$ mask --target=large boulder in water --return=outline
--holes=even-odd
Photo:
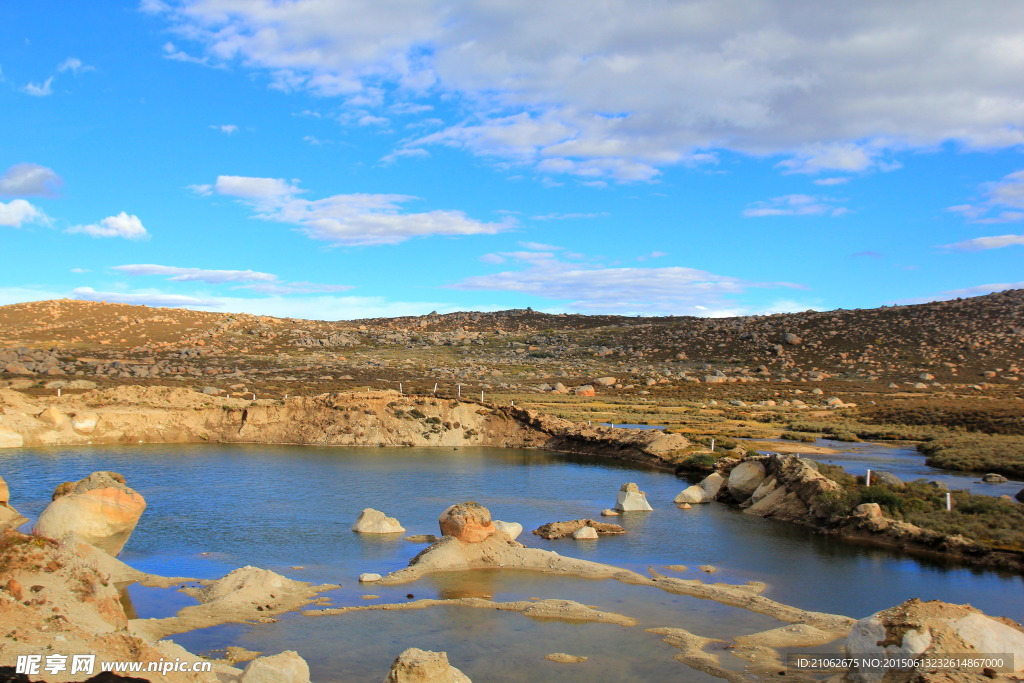
[[[401,533],[405,531],[396,518],[387,517],[383,512],[370,508],[364,508],[352,529],[353,532],[368,534],[382,534]]]
[[[750,497],[766,477],[766,470],[764,464],[758,460],[747,460],[739,464],[731,470],[727,483],[729,492],[736,502],[743,502]]]
[[[1015,496],[1016,500],[1022,503],[1024,503],[1024,489],[1021,489]]]
[[[990,617],[969,605],[958,605],[937,601],[924,602],[915,598],[856,622],[846,640],[846,654],[860,658],[915,657],[921,655],[932,658],[973,654],[979,658],[1007,654],[1014,664],[1002,671],[1024,672],[1024,627],[1008,619]],[[880,670],[860,671],[851,668],[848,678],[855,681],[882,681],[885,672]],[[981,674],[982,667],[973,668],[966,667],[957,671],[961,674],[971,671]]]
[[[714,500],[722,486],[726,482],[726,478],[718,472],[714,472],[708,476],[698,484],[689,487],[681,492],[674,500],[675,504],[690,503],[708,503]]]
[[[443,652],[424,651],[417,648],[409,648],[401,653],[392,665],[384,683],[471,683],[470,679],[458,669],[452,666],[448,661],[447,654]]]
[[[77,482],[67,482],[58,486],[53,496],[53,500],[40,516],[33,530],[34,535],[58,539],[70,534],[114,556],[118,555],[128,540],[146,506],[143,496],[127,486],[124,477],[114,472],[96,472]]]
[[[9,529],[16,529],[28,520],[19,513],[9,504],[9,488],[5,481],[0,476],[0,532]]]
[[[617,495],[617,501],[614,509],[622,512],[635,511],[649,511],[653,510],[646,498],[645,493],[638,488],[637,484],[633,483],[627,483],[622,485]]]
[[[439,524],[442,535],[451,536],[468,543],[480,543],[495,533],[496,529],[488,509],[476,502],[466,502],[454,505],[445,510],[439,518]]]

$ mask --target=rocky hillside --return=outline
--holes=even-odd
[[[713,384],[812,382],[872,383],[873,389],[928,390],[933,387],[994,388],[1017,392],[1024,355],[1024,290],[1013,290],[975,298],[908,306],[726,318],[553,315],[526,310],[328,322],[66,300],[0,306],[0,378],[55,379],[71,377],[107,383],[167,380],[237,391],[337,390],[369,385],[381,388],[401,383],[428,392],[436,381],[449,390],[459,383],[467,390],[563,391],[605,375],[615,378],[606,391],[642,394],[673,387],[687,391]]]

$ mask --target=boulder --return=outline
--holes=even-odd
[[[496,528],[491,518],[490,511],[485,507],[475,502],[466,502],[454,505],[445,510],[439,518],[440,529],[443,536],[452,536],[464,542],[471,543],[481,542],[495,533]]]
[[[28,520],[17,512],[9,503],[9,488],[5,481],[0,476],[0,532],[9,529],[16,529]]]
[[[1024,503],[1024,489],[1022,489],[1016,493],[1014,497],[1015,497],[1018,502]]]
[[[650,511],[654,509],[649,504],[643,491],[640,491],[638,487],[635,483],[627,483],[622,485],[618,493],[615,509],[623,512],[630,511]]]
[[[114,556],[118,555],[128,540],[146,506],[143,496],[127,486],[123,477],[116,472],[96,472],[77,482],[67,482],[57,487],[52,501],[40,516],[33,530],[34,535],[58,539],[70,533],[82,540]]]
[[[496,530],[502,532],[511,540],[515,540],[523,531],[523,526],[519,523],[511,523],[498,520],[492,520]]]
[[[574,394],[578,396],[588,397],[592,397],[596,395],[596,391],[592,385],[581,385],[583,386],[576,387],[573,391]]]
[[[924,602],[915,598],[856,622],[846,640],[846,654],[864,657],[902,657],[923,655],[932,658],[970,653],[1012,655],[1015,672],[1024,671],[1024,628],[1009,619],[990,617],[969,605],[958,605],[935,601]],[[853,680],[870,681],[881,680],[885,672],[877,669],[861,672],[851,669],[849,678]],[[963,674],[973,670],[965,667],[957,672]],[[979,674],[981,669],[972,669]]]
[[[297,652],[288,650],[275,655],[259,657],[253,660],[247,665],[238,679],[239,683],[310,683],[310,671],[307,663]]]
[[[594,527],[588,526],[583,526],[573,532],[572,537],[577,540],[598,540],[598,532]]]
[[[750,497],[766,477],[766,471],[763,463],[756,460],[747,460],[734,467],[730,473],[727,481],[727,485],[730,495],[738,502],[744,501]]]
[[[618,383],[617,378],[609,376],[604,377],[600,377],[593,380],[593,384],[604,387],[612,387]]]
[[[448,661],[447,654],[443,652],[424,651],[417,648],[409,648],[401,653],[392,665],[384,683],[471,683],[470,679],[458,669],[452,666]]]
[[[376,573],[363,573],[359,575],[358,581],[362,583],[370,583],[379,581],[383,578],[380,574]]]
[[[680,493],[674,500],[675,504],[690,503],[708,503],[714,500],[722,486],[726,482],[726,478],[718,472],[714,472],[706,477],[698,484],[689,487]]]
[[[798,345],[802,344],[803,339],[794,333],[788,332],[783,335],[783,340],[786,344],[791,345]]]
[[[578,519],[569,521],[549,523],[535,529],[532,533],[546,539],[556,539],[574,535],[576,531],[584,527],[592,527],[599,535],[610,534],[621,534],[626,533],[624,528],[618,524],[603,523],[590,519]]]
[[[382,534],[401,533],[405,531],[396,518],[387,517],[383,512],[370,508],[364,508],[351,530],[358,533],[373,534]]]
[[[882,517],[882,511],[880,505],[877,503],[863,503],[855,507],[852,514],[857,517],[870,518],[878,518]]]
[[[1000,474],[996,473],[988,473],[983,475],[981,479],[983,482],[990,483],[1004,483],[1008,481],[1008,478]]]
[[[619,511],[610,508],[602,510],[601,515],[604,516],[620,516],[621,514]],[[1022,495],[1024,495],[1024,491],[1022,491]]]
[[[711,502],[712,499],[708,497],[703,489],[698,485],[691,485],[675,497],[673,502],[677,504],[706,503]]]
[[[904,487],[904,483],[900,478],[893,474],[888,472],[877,470],[873,470],[871,474],[873,484],[884,484],[899,489]]]

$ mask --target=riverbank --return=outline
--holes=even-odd
[[[564,452],[605,456],[655,467],[671,468],[671,454],[691,444],[685,437],[648,430],[629,430],[586,425],[518,408],[447,398],[405,395],[396,391],[339,392],[309,397],[249,400],[213,396],[181,388],[124,386],[61,396],[31,397],[10,389],[0,390],[0,448],[36,446],[168,443],[251,443],[332,446],[361,446],[542,448]]]

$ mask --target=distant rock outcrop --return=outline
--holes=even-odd
[[[146,507],[143,496],[127,486],[124,477],[114,472],[95,472],[78,482],[67,482],[58,486],[53,496],[53,500],[41,514],[33,530],[36,535],[56,539],[72,534],[82,540],[114,556],[119,554],[129,538]]]

